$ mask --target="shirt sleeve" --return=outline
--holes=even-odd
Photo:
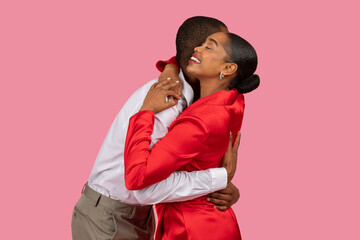
[[[156,68],[161,72],[163,72],[164,69],[167,64],[172,64],[176,66],[179,71],[180,71],[180,67],[177,61],[175,56],[171,58],[170,59],[165,61],[161,60],[159,60],[156,64]]]
[[[141,111],[130,118],[125,145],[124,159],[125,163],[125,185],[130,190],[136,190],[144,188],[165,179],[182,166],[188,163],[206,148],[205,142],[208,136],[208,131],[206,126],[201,119],[194,117],[183,117],[171,130],[167,135],[163,138],[150,150],[149,146],[151,141],[151,136],[154,124],[154,113],[150,111]]]
[[[135,197],[140,204],[149,205],[165,202],[177,202],[191,200],[198,197],[206,195],[225,188],[227,184],[227,171],[223,168],[213,168],[208,170],[188,172],[184,171],[174,172],[166,179],[143,189],[133,191]]]
[[[181,112],[180,108],[179,110],[180,105],[184,105],[186,104],[184,99],[180,99],[178,102],[178,105],[164,110],[156,114],[155,113],[155,118],[153,130],[151,137],[151,141],[150,148],[152,148],[156,142],[157,142],[165,136],[168,131],[169,128],[174,120],[178,117]]]

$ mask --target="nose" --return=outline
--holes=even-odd
[[[201,46],[198,46],[194,48],[194,52],[200,52],[201,48]]]

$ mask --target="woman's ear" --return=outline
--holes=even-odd
[[[229,76],[236,73],[238,67],[236,63],[226,63],[223,67],[221,72],[222,72],[224,76]]]

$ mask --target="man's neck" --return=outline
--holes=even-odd
[[[200,98],[200,84],[199,80],[196,79],[192,79],[188,77],[184,71],[183,70],[183,74],[186,82],[190,85],[193,90],[194,94],[193,102],[194,102]]]

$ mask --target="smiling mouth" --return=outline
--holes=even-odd
[[[200,63],[201,61],[197,58],[194,56],[193,56],[189,59],[195,61],[196,63]]]

